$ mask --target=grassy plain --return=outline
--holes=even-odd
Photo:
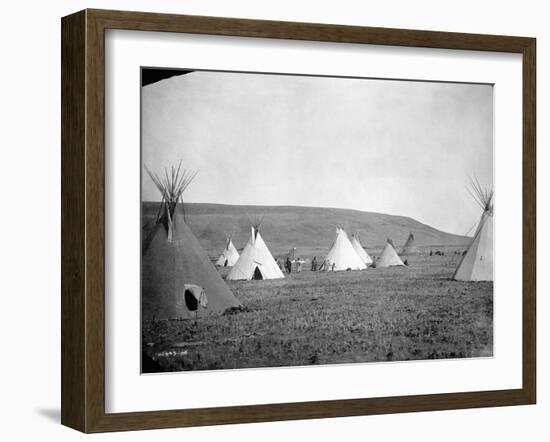
[[[451,277],[460,257],[456,247],[446,246],[444,256],[428,256],[429,248],[423,249],[421,254],[408,257],[410,266],[329,273],[305,271],[288,275],[283,280],[235,282],[227,282],[244,307],[241,311],[226,312],[223,316],[200,318],[196,320],[166,320],[143,323],[143,353],[151,358],[160,371],[202,370],[382,361],[393,361],[492,356],[493,340],[493,284],[489,282],[454,282]]]

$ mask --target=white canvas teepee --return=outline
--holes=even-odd
[[[478,204],[482,207],[483,211],[479,223],[472,241],[466,253],[462,258],[454,274],[453,279],[461,281],[493,281],[493,190],[483,189],[477,180],[472,185],[472,191],[470,192]]]
[[[373,263],[373,261],[362,245],[360,241],[359,237],[357,234],[353,234],[351,242],[353,247],[356,252],[366,265],[369,265]]]
[[[366,265],[362,258],[358,255],[344,230],[340,228],[336,228],[336,238],[323,263],[321,270],[332,271],[359,270],[366,269]]]
[[[232,241],[232,237],[228,235],[227,239],[226,246],[224,250],[216,262],[216,265],[222,267],[230,267],[234,266],[239,258],[239,254]]]
[[[260,234],[259,229],[259,224],[254,224],[251,229],[251,236],[248,242],[237,261],[229,273],[226,279],[231,280],[272,279],[284,278],[284,276]]]
[[[384,249],[382,253],[376,263],[377,268],[393,266],[404,266],[404,264],[393,246],[391,240],[388,240]]]

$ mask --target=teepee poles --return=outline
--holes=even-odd
[[[194,171],[187,169],[182,169],[182,161],[180,161],[177,167],[173,166],[169,168],[164,168],[164,176],[152,172],[145,164],[144,167],[147,173],[161,194],[161,202],[157,213],[156,224],[162,219],[164,211],[166,213],[168,233],[168,241],[171,242],[173,234],[173,221],[176,205],[181,202],[183,207],[183,194],[188,187],[197,175],[198,170]],[[185,213],[183,210],[184,222],[185,220]]]
[[[476,202],[482,209],[485,212],[490,212],[492,215],[493,207],[493,202],[494,190],[491,188],[485,188],[480,184],[478,179],[474,176],[470,181],[470,187],[467,187],[467,189],[470,194]]]

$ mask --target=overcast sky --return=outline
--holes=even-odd
[[[408,216],[447,232],[465,234],[480,217],[480,209],[466,190],[470,177],[476,175],[484,186],[493,184],[493,87],[488,85],[455,84],[401,81],[308,77],[216,72],[194,72],[186,75],[173,77],[142,88],[142,162],[154,171],[162,172],[164,167],[182,161],[185,167],[200,171],[185,195],[185,201],[231,204],[316,206],[346,208]],[[142,186],[143,200],[159,200],[160,195],[145,173]]]

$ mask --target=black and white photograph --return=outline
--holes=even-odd
[[[550,298],[543,293],[550,292],[550,162],[550,25],[546,2],[468,1],[444,8],[438,1],[340,2],[224,0],[21,1],[3,4],[2,173],[2,353],[0,442],[46,440],[108,442],[170,441],[277,442],[302,439],[323,442],[366,436],[376,441],[440,442],[548,440],[550,385],[540,373],[550,372]]]
[[[218,370],[493,357],[493,226],[495,214],[494,190],[493,84],[323,76],[142,67],[141,76],[141,373]]]

